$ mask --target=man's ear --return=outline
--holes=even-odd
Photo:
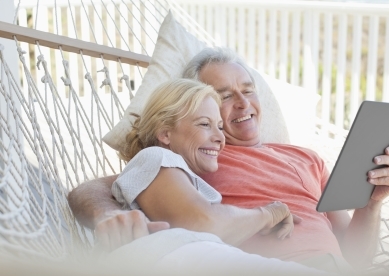
[[[159,140],[160,144],[164,146],[169,147],[170,143],[170,130],[168,129],[164,129],[160,131],[159,131],[157,135],[157,139]]]

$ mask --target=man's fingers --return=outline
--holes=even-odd
[[[368,181],[369,183],[379,186],[389,186],[389,177],[380,177],[378,178],[369,178]]]
[[[160,231],[165,230],[170,228],[170,224],[167,222],[162,222],[157,221],[159,222],[149,222],[147,225],[148,230],[150,234],[153,233]]]

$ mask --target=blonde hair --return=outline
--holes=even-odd
[[[119,152],[119,157],[126,161],[130,160],[141,150],[148,147],[159,145],[158,134],[165,130],[173,129],[178,121],[194,113],[198,109],[205,98],[212,97],[220,107],[221,103],[220,97],[213,87],[194,80],[184,79],[177,79],[164,83],[157,87],[146,104],[143,111],[140,115],[132,113],[131,115],[137,117],[133,124],[131,132],[126,137],[126,144],[123,150]]]

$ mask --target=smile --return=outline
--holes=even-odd
[[[252,118],[252,115],[247,115],[247,116],[236,119],[231,122],[236,123],[237,123],[248,120]]]
[[[220,151],[214,150],[209,150],[203,149],[199,149],[199,151],[208,155],[214,156],[218,156],[219,152]]]

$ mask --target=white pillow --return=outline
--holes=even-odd
[[[120,150],[124,144],[126,135],[130,132],[133,118],[129,113],[140,113],[148,99],[158,85],[170,79],[180,77],[184,68],[189,61],[206,46],[206,44],[187,32],[174,18],[170,11],[161,25],[156,45],[147,71],[135,96],[126,110],[122,120],[108,133],[103,137],[103,141],[116,150]],[[284,119],[276,99],[268,86],[260,75],[254,70],[252,70],[258,89],[262,112],[262,121],[260,131],[261,142],[289,143],[289,138]]]
[[[315,132],[316,106],[320,98],[318,94],[313,93],[302,87],[289,84],[289,83],[278,80],[264,74],[264,79],[269,85],[277,99],[286,122],[291,144],[301,146],[308,147],[314,138]]]

